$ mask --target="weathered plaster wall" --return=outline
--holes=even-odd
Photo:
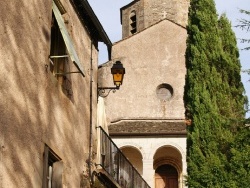
[[[67,27],[73,42],[79,58],[85,70],[86,77],[83,78],[80,74],[71,74],[73,96],[73,100],[69,100],[62,91],[61,86],[46,66],[49,65],[50,41],[50,33],[52,10],[52,1],[48,0],[41,0],[31,1],[22,0],[18,1],[0,1],[0,20],[1,24],[0,31],[0,41],[1,45],[0,56],[1,60],[0,67],[1,78],[0,79],[0,147],[1,151],[0,156],[0,187],[42,187],[43,165],[43,159],[44,143],[48,144],[62,159],[64,163],[63,183],[65,187],[80,187],[81,175],[86,165],[85,161],[88,156],[89,130],[90,115],[89,110],[90,102],[89,98],[90,94],[90,80],[89,76],[90,64],[90,50],[91,42],[86,31],[80,22],[78,17],[69,1],[65,0],[61,1],[67,12],[65,15],[68,21]],[[96,86],[97,52],[95,48],[93,54],[94,74],[93,91],[96,91]],[[95,125],[96,115],[96,111],[93,109],[93,125]],[[93,106],[96,106],[96,96],[94,93],[93,98]],[[76,70],[71,61],[71,71]]]
[[[126,69],[126,73],[124,79],[123,84],[116,93],[111,93],[106,99],[106,112],[110,122],[119,119],[134,119],[147,118],[180,119],[184,119],[184,107],[183,98],[185,79],[185,58],[186,38],[187,34],[185,29],[169,21],[165,20],[151,27],[138,34],[114,44],[113,49],[112,58],[115,60],[120,60]],[[174,91],[173,96],[170,100],[161,100],[157,97],[156,90],[158,85],[163,83],[166,83],[172,86]],[[112,63],[111,62],[100,70],[101,85],[105,86],[113,85],[110,73],[110,67]]]

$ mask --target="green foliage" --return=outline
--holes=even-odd
[[[226,116],[226,118],[240,119],[244,119],[245,112],[243,107],[246,101],[243,93],[245,92],[244,87],[241,81],[241,77],[240,75],[241,71],[241,67],[239,59],[239,51],[237,47],[237,43],[235,35],[231,28],[231,24],[227,18],[225,14],[224,14],[219,18],[218,23],[219,35],[221,39],[221,43],[222,47],[224,53],[222,55],[223,67],[220,71],[223,77],[223,82],[229,86],[228,88],[229,90],[223,93],[223,96],[227,98],[228,105],[222,105],[229,111],[226,113],[221,112],[222,115]]]
[[[187,119],[192,119],[192,125],[188,128],[187,147],[187,152],[188,172],[187,183],[189,187],[221,187],[237,187],[237,183],[232,177],[232,167],[230,164],[232,156],[231,148],[234,146],[234,142],[237,131],[242,125],[242,120],[244,117],[244,95],[243,97],[244,88],[241,82],[240,71],[239,53],[237,48],[235,36],[231,28],[231,24],[224,14],[218,21],[214,0],[191,0],[189,11],[189,20],[187,30],[188,33],[186,55],[186,63],[187,71],[184,97]]]
[[[235,182],[237,188],[238,187],[249,187],[250,183],[250,156],[250,132],[249,125],[243,127],[241,127],[237,133],[235,141],[231,150],[232,158],[231,156],[230,163],[230,167],[232,175],[231,177],[234,182]]]

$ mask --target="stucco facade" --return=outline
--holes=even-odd
[[[60,10],[67,31],[79,60],[78,65],[82,67],[84,75],[80,73],[74,73],[65,75],[60,78],[50,71],[51,61],[50,56],[51,40],[52,11],[54,15],[52,8],[52,0],[38,0],[34,1],[20,0],[18,1],[0,1],[0,8],[1,19],[0,38],[1,43],[0,56],[1,60],[0,67],[0,112],[1,116],[0,121],[0,187],[12,188],[17,187],[42,187],[44,176],[44,160],[45,144],[53,151],[63,163],[62,183],[61,187],[88,187],[84,179],[88,172],[88,167],[90,135],[90,128],[93,127],[91,139],[95,140],[96,111],[97,99],[97,77],[98,49],[97,42],[101,40],[98,34],[98,29],[93,26],[92,20],[88,18],[88,26],[79,12],[87,7],[80,1],[55,0],[56,4]],[[72,59],[68,57],[68,69],[72,72],[80,72]],[[62,78],[67,80],[70,87],[65,94]],[[94,159],[96,151],[95,141],[91,147]],[[88,11],[91,11],[87,5]]]
[[[164,20],[147,29],[124,40],[118,42],[113,45],[112,54],[112,59],[117,59],[121,61],[126,69],[126,73],[124,77],[124,83],[116,93],[110,93],[109,97],[106,98],[107,112],[110,116],[110,121],[126,118],[159,118],[184,119],[184,113],[183,97],[185,78],[185,50],[186,30],[168,20]],[[164,83],[171,85],[173,89],[173,95],[171,100],[162,100],[157,97],[157,87]],[[99,84],[105,86],[113,85],[110,75],[110,67],[112,63],[103,64],[101,69],[102,73],[99,77]]]

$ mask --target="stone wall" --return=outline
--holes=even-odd
[[[129,16],[132,11],[135,10],[137,14],[137,23],[138,21],[137,30],[138,32],[152,25],[153,25],[161,20],[166,19],[170,20],[184,27],[187,25],[188,13],[189,0],[156,0],[158,1],[152,0],[142,0],[138,1],[135,1],[126,6],[124,6],[121,10],[122,18],[122,22],[123,38],[133,35],[130,32],[130,27],[129,22],[130,24],[130,18]]]
[[[137,20],[137,31],[140,31],[144,29],[144,16],[143,3],[142,5],[141,1],[135,1],[133,2],[127,6],[126,6],[121,9],[122,19],[122,38],[124,38],[131,35],[130,30],[130,15],[132,11],[134,11],[136,12]]]
[[[157,166],[156,162],[163,162],[164,165],[164,160],[171,159],[175,159],[171,162],[173,166],[178,166],[179,168],[177,168],[179,175],[179,188],[186,188],[185,183],[185,176],[187,175],[186,152],[186,137],[163,137],[159,136],[157,137],[113,137],[113,140],[119,148],[127,148],[128,152],[130,148],[136,148],[137,151],[139,151],[142,157],[143,164],[142,169],[142,176],[152,188],[155,187],[155,181],[154,179]],[[158,151],[160,151],[160,156]],[[134,159],[129,159],[132,161]]]
[[[189,0],[171,0],[173,1],[165,0],[159,0],[155,1],[151,0],[144,0],[144,10],[145,18],[144,16],[145,27],[148,27],[163,19],[168,19],[184,27],[186,26],[188,17],[188,12]]]

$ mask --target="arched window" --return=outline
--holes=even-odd
[[[137,21],[136,12],[134,11],[132,11],[130,15],[130,30],[131,34],[133,34],[137,32]]]

